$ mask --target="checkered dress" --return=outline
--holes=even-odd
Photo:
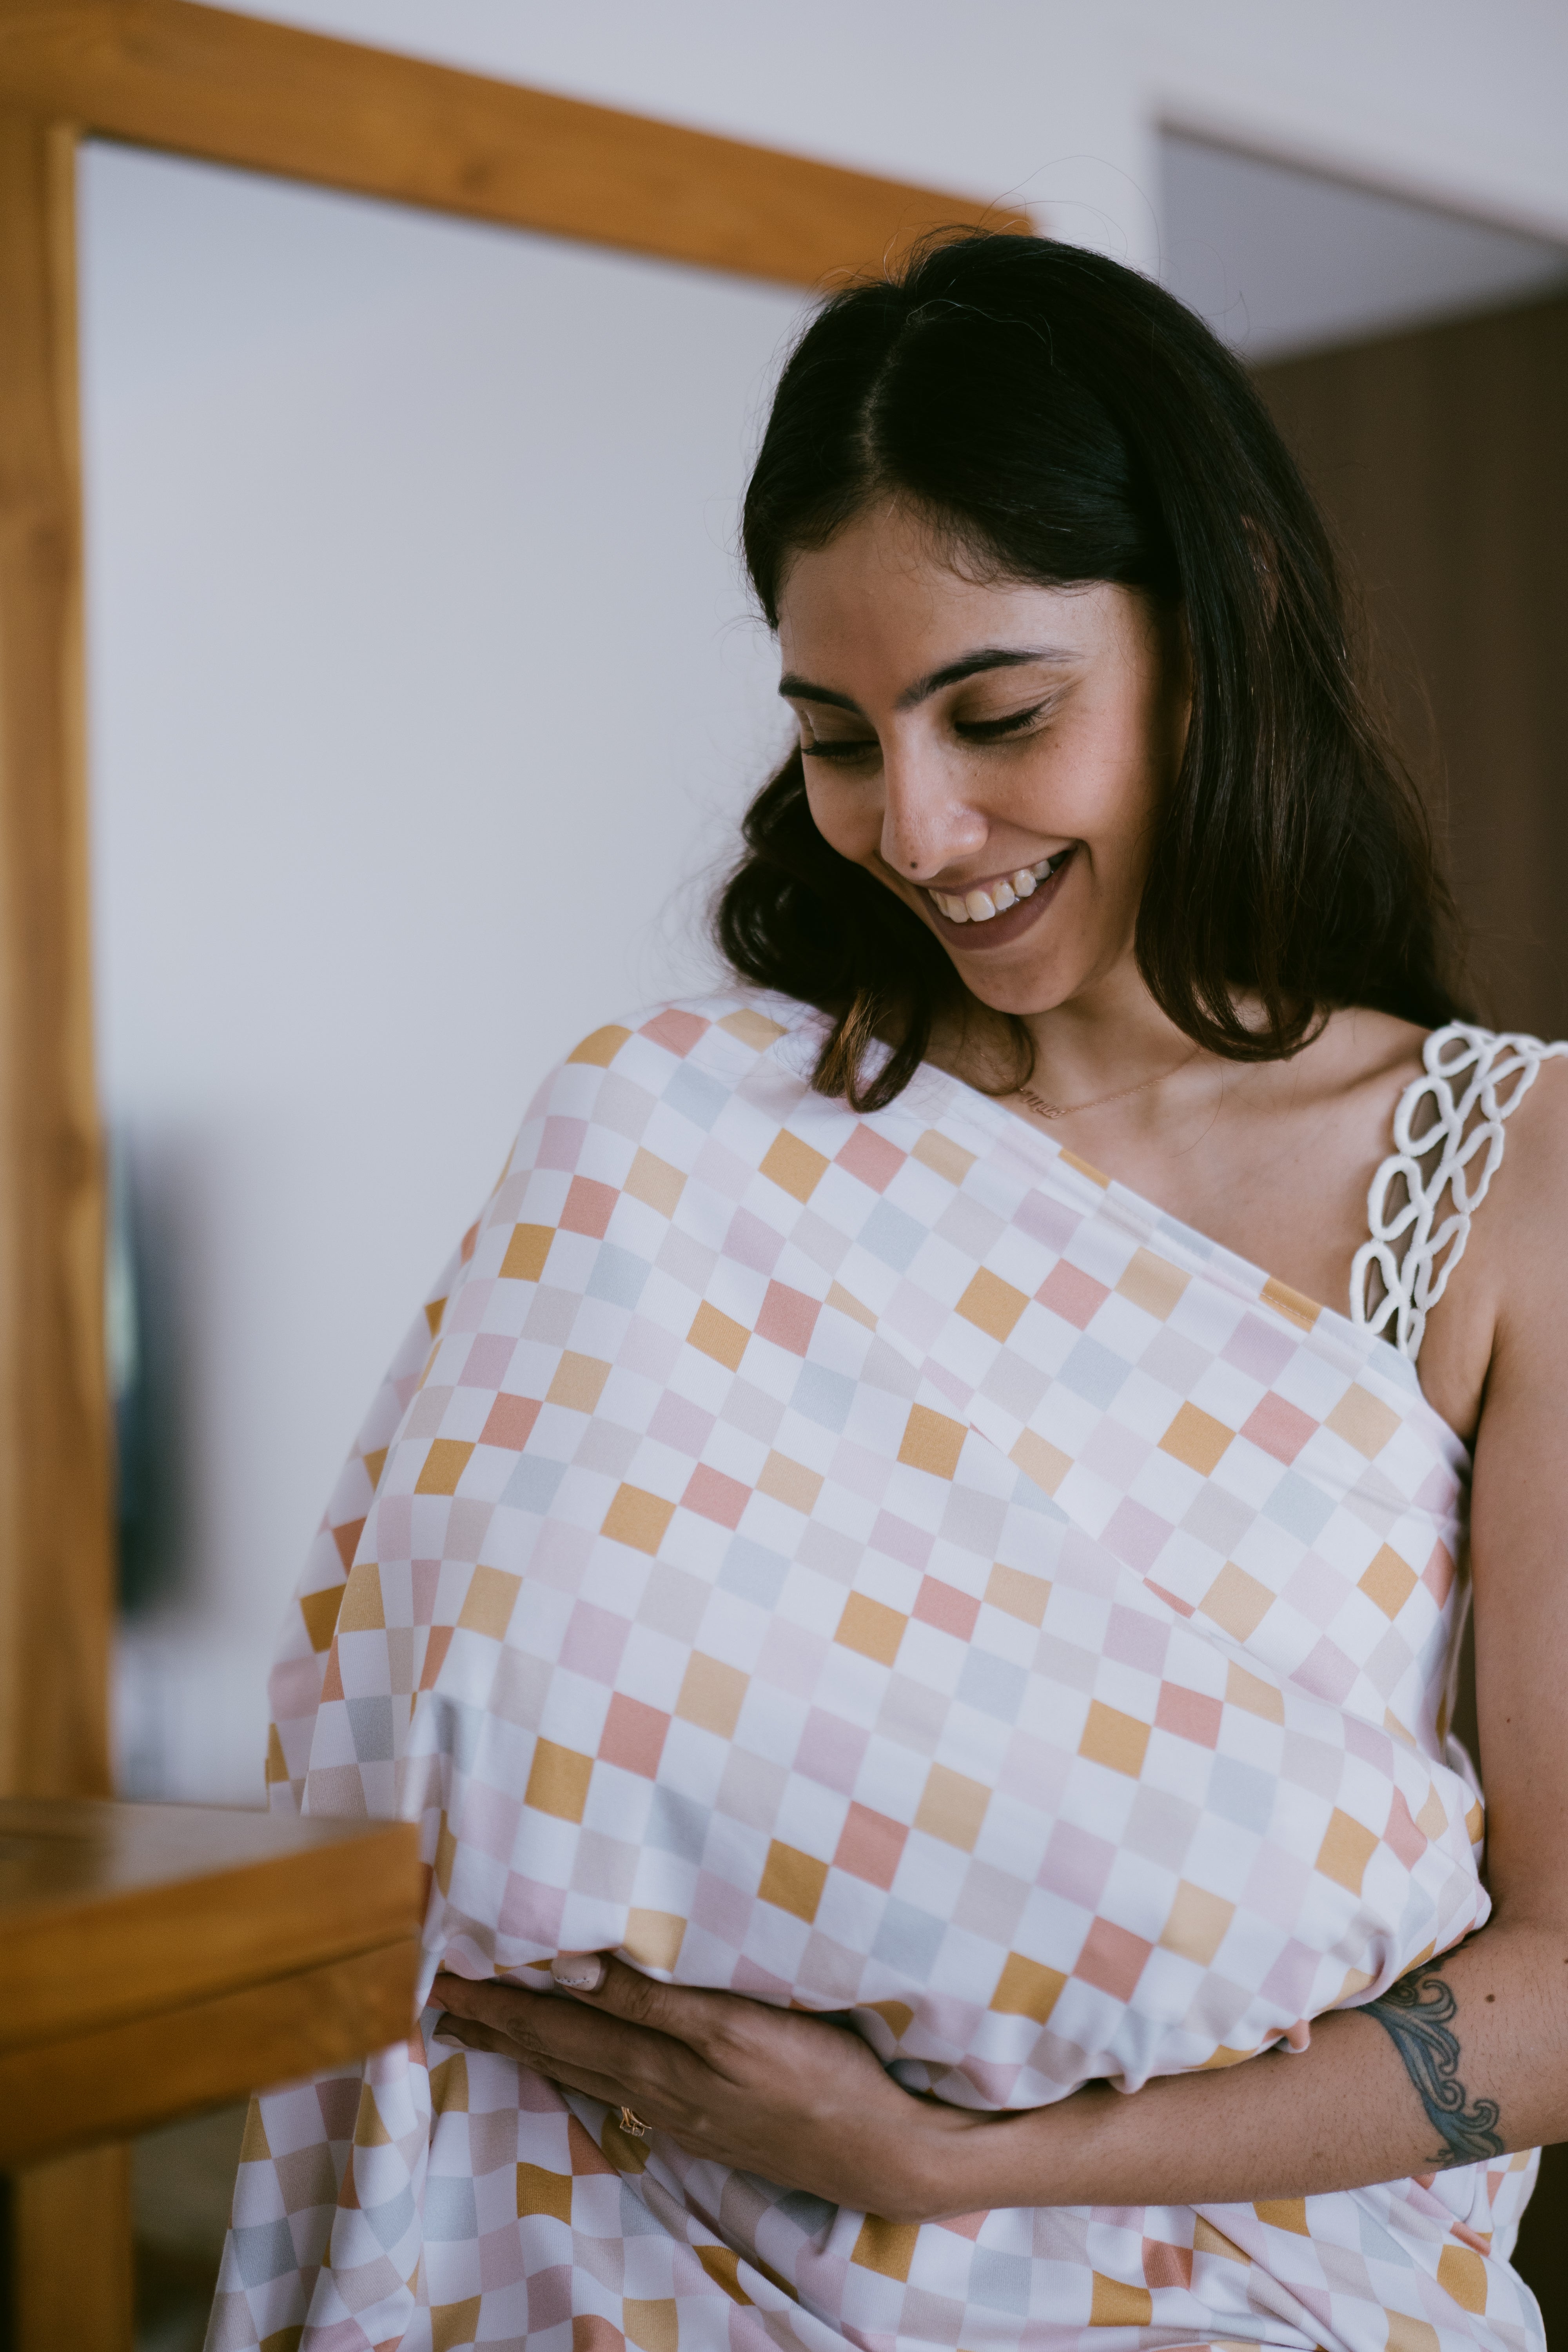
[[[809,1089],[819,1023],[784,1001],[735,992],[589,1036],[540,1091],[501,1182],[393,1368],[331,1502],[274,1670],[268,1776],[277,1805],[419,1821],[431,1873],[425,1965],[541,1985],[557,1950],[614,1949],[655,1977],[844,2012],[903,2084],[976,2109],[1030,2107],[1102,2077],[1119,2084],[1246,2060],[1321,2011],[1368,1998],[1485,1920],[1479,1796],[1447,1725],[1469,1461],[1394,1348],[1180,1225],[987,1099],[928,1068],[890,1109],[864,1118]],[[1533,2172],[1523,2156],[1354,2192],[1220,2208],[1001,2210],[922,2226],[887,2223],[625,2135],[605,2110],[489,2054],[447,2054],[428,2009],[409,2043],[253,2105],[208,2352],[524,2346],[545,2352],[719,2352],[737,2348],[1296,2347],[1298,2352],[1522,2352],[1542,2342],[1533,2302],[1506,2262]]]

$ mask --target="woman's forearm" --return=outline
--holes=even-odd
[[[1222,2071],[1159,2078],[1131,2096],[1097,2084],[1047,2108],[996,2117],[910,2096],[845,2026],[736,1996],[662,1985],[604,1956],[567,1956],[554,1969],[564,2000],[492,1981],[437,1980],[443,2032],[471,2048],[494,2050],[613,2107],[624,2103],[689,2152],[893,2221],[921,2221],[996,2208],[1265,2203],[1405,2178],[1568,2137],[1568,1929],[1512,1916],[1494,1923],[1450,1956],[1418,1968],[1373,2005],[1320,2017],[1303,2054],[1268,2053]]]
[[[1376,2005],[1320,2017],[1305,2053],[1272,2053],[1222,2072],[1161,2078],[1131,2096],[1096,2085],[1055,2106],[994,2121],[928,2110],[934,2128],[918,2135],[916,2219],[996,2206],[1191,2204],[1283,2200],[1424,2173],[1568,2135],[1568,1931],[1498,1923],[1445,1958],[1416,1969]]]

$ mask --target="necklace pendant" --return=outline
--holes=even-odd
[[[1058,1106],[1047,1103],[1030,1087],[1022,1086],[1016,1090],[1018,1097],[1038,1117],[1048,1121],[1054,1121],[1073,1112],[1086,1111],[1125,1100],[1185,1068],[1195,1058],[1200,1049],[1195,1045],[1186,1057],[1172,1070],[1157,1072],[1132,1086],[1106,1096],[1072,1105]]]

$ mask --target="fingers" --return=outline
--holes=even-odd
[[[552,2073],[559,2063],[616,2071],[624,2065],[634,2073],[643,2072],[658,2053],[673,2047],[661,2037],[611,2013],[595,2015],[594,2008],[494,1980],[469,1980],[444,1975],[437,1977],[430,1997],[450,2013],[494,2030],[510,2042],[513,2051],[543,2072]]]
[[[438,2044],[456,2043],[468,2050],[485,2052],[521,2063],[521,2054],[516,2044],[497,2030],[466,2018],[444,2012],[437,2020],[432,2037]]]
[[[600,2096],[653,2103],[660,2112],[687,2111],[700,2096],[709,2074],[700,2058],[678,2040],[617,2015],[593,1999],[564,2000],[495,1980],[471,1980],[443,1973],[437,1978],[430,1999],[447,2012],[438,2028],[468,2047],[490,2050],[523,2063],[542,2075]]]
[[[557,1987],[570,1991],[589,1994],[597,1992],[605,1983],[607,1963],[603,1954],[559,1954],[551,1964],[551,1975]]]
[[[629,2102],[631,2095],[621,2084],[595,2070],[553,2061],[542,2065],[526,2054],[513,2039],[495,2027],[445,2013],[437,2021],[433,2039],[443,2044],[455,2043],[467,2050],[499,2056],[539,2073],[565,2088],[581,2092],[613,2107]]]
[[[493,2025],[500,2030],[518,2035],[526,2032],[534,2010],[548,2000],[548,1996],[538,1994],[529,1989],[493,1979],[473,1979],[444,1971],[437,1975],[429,1999],[454,2014]]]
[[[483,1994],[496,1989],[491,1981],[477,1976],[453,1976],[443,1968],[430,1987],[430,2000],[445,2009],[457,2018],[470,2018],[480,2015],[477,2005]],[[516,1989],[508,1984],[508,1992]]]
[[[550,1968],[553,1984],[575,2001],[605,2015],[701,2049],[752,2005],[733,1994],[719,1994],[659,1984],[605,1954],[559,1954]],[[431,1994],[456,2013],[482,2019],[504,2027],[523,2014],[517,2002],[540,2000],[524,1988],[441,1973]]]
[[[633,2024],[682,2042],[705,2054],[738,2010],[750,2006],[735,1994],[715,1993],[661,1984],[605,1954],[562,1954],[552,1964],[552,1981],[579,2002]]]
[[[552,1969],[557,1989],[542,1993],[499,1981],[438,1976],[432,1999],[444,2009],[437,2032],[465,2048],[499,2054],[614,2110],[624,2104],[690,2154],[868,2210],[902,2214],[925,2195],[933,2160],[927,2146],[941,2121],[888,2075],[865,2041],[838,2021],[794,2013],[739,1996],[661,1985],[603,1954],[563,1954]]]
[[[678,2004],[659,2000],[670,1990],[603,1954],[563,1954],[552,1963],[552,1978],[557,1986],[604,2011],[656,2031],[679,2032],[664,2021]]]
[[[730,2159],[740,2148],[750,2169],[762,2159],[749,2139],[780,2077],[816,2076],[826,2066],[836,2084],[841,2079],[840,2030],[762,2006],[741,1996],[660,1985],[604,1954],[563,1954],[552,1968],[560,1993],[542,1994],[514,1984],[438,1974],[430,1998],[447,2011],[437,2030],[463,2046],[502,2055],[558,2084],[617,2106],[623,2101],[689,2149]],[[882,2074],[865,2045],[845,2036],[880,2084]],[[805,2103],[815,2111],[824,2104],[818,2089]],[[716,2130],[723,2145],[708,2145]]]

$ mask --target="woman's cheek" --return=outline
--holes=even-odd
[[[808,781],[806,791],[808,808],[817,829],[826,842],[842,856],[864,865],[876,854],[879,839],[879,824],[867,811],[847,804],[846,796],[828,786]]]

